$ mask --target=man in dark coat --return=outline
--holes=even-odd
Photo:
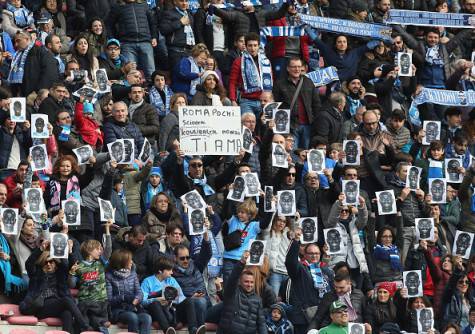
[[[133,123],[135,123],[139,128],[143,136],[147,138],[152,145],[154,145],[156,141],[156,137],[160,130],[159,120],[158,115],[155,108],[150,104],[144,101],[144,90],[142,86],[138,85],[134,85],[130,87],[129,99],[130,97],[129,112],[129,117]]]
[[[217,334],[256,334],[266,334],[267,332],[263,311],[262,301],[255,291],[255,281],[252,272],[244,270],[246,261],[250,254],[247,250],[243,255],[240,261],[236,263],[225,287],[224,292],[223,308]]]
[[[8,169],[12,171],[15,171],[19,162],[26,159],[28,155],[28,150],[31,145],[30,128],[30,124],[28,121],[18,124],[10,119],[10,114],[6,111],[0,108],[0,169]],[[17,142],[17,149],[13,149],[15,138]]]
[[[57,121],[58,114],[65,109],[64,106],[64,100],[66,95],[68,91],[64,84],[60,83],[55,83],[51,88],[48,97],[45,98],[40,105],[38,112],[40,114],[44,114],[48,115],[48,121],[52,124]]]
[[[340,92],[335,92],[330,95],[329,102],[329,107],[322,112],[320,117],[318,121],[313,123],[312,132],[314,139],[325,139],[329,143],[341,142],[341,129],[344,121],[342,115],[344,111],[346,103],[346,98],[344,94]]]

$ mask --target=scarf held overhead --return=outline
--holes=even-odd
[[[421,92],[415,97],[414,102],[417,105],[430,102],[434,104],[452,106],[475,106],[475,91],[455,91],[436,89],[427,88],[423,88]]]
[[[336,33],[344,34],[361,37],[369,37],[371,38],[392,41],[391,35],[392,29],[386,25],[372,24],[359,22],[348,20],[322,17],[300,14],[299,17],[301,22],[319,30]]]
[[[261,28],[260,33],[260,39],[261,47],[264,48],[267,43],[267,37],[297,37],[304,36],[304,31],[301,27],[285,26],[269,26]]]
[[[265,55],[263,50],[260,50],[257,59],[258,64],[256,65],[252,56],[248,52],[244,52],[241,59],[241,70],[243,81],[244,91],[247,93],[251,93],[259,91],[272,91],[273,86],[272,77],[272,72],[271,65],[269,59]]]
[[[438,12],[416,11],[412,10],[390,9],[388,18],[386,21],[387,24],[398,24],[418,26],[434,26],[436,27],[443,26],[447,28],[474,28],[475,24],[475,15],[462,13],[442,13]]]

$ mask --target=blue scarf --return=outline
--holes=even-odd
[[[17,52],[13,58],[9,75],[8,76],[8,82],[11,84],[19,84],[23,83],[24,69],[27,57],[30,51],[34,45],[33,41],[25,50]]]
[[[434,159],[429,158],[429,163],[428,174],[427,179],[434,178],[444,178],[444,162],[442,161],[432,160]],[[430,167],[430,162],[431,160],[439,162],[442,164],[442,167]]]
[[[5,287],[4,291],[8,296],[12,290],[12,283],[15,287],[15,292],[23,290],[26,286],[26,282],[20,277],[13,275],[11,271],[11,264],[9,260],[8,261],[4,260],[0,260],[0,269],[3,274],[5,282]],[[10,256],[10,248],[8,242],[3,234],[0,233],[0,246],[2,247],[2,251]]]
[[[7,10],[11,12],[12,12],[14,20],[16,26],[20,28],[24,28],[34,23],[34,19],[33,18],[30,14],[31,13],[28,9],[23,6],[19,8],[17,8],[11,4],[7,4]]]
[[[353,99],[352,97],[348,96],[347,98],[347,102],[349,106],[349,112],[351,116],[353,116],[355,115],[357,110],[362,104],[359,98],[357,99]]]
[[[258,56],[258,68],[256,65],[252,56],[246,51],[244,51],[241,60],[241,70],[243,81],[243,87],[245,93],[251,93],[261,91],[272,91],[273,85],[272,81],[271,66],[269,59],[264,54],[263,50],[260,50]]]
[[[195,39],[192,27],[190,26],[192,25],[186,25],[182,28],[184,28],[184,32],[186,36],[186,45],[190,46],[194,46],[195,44]],[[187,11],[184,11],[180,9],[177,7],[174,8],[183,16],[187,16],[188,15]]]
[[[164,190],[163,186],[161,182],[160,183],[156,188],[152,186],[150,182],[148,182],[147,185],[147,189],[145,201],[145,208],[147,211],[150,207],[151,202],[153,197]]]
[[[310,273],[311,273],[315,288],[318,289],[322,288],[324,283],[323,275],[319,264],[317,263],[313,263],[315,264],[309,264]]]
[[[208,276],[211,278],[219,277],[221,274],[223,263],[223,258],[222,249],[221,251],[219,247],[216,238],[211,231],[208,230],[208,235],[211,246],[212,254],[210,261],[209,261],[207,266],[208,272]],[[203,238],[201,234],[200,236],[198,237]]]
[[[164,88],[165,97],[165,101],[163,101],[161,96],[156,87],[152,87],[149,93],[150,99],[150,103],[155,107],[157,111],[159,116],[166,116],[170,111],[170,100],[173,93],[172,91],[166,84]]]
[[[394,245],[388,246],[383,246],[379,244],[377,244],[374,249],[374,253],[373,254],[376,260],[389,260],[390,262],[391,268],[396,271],[400,271],[402,270],[399,253],[398,247]]]
[[[190,88],[189,93],[190,96],[194,96],[196,93],[196,88],[199,83],[200,83],[201,79],[201,78],[199,75],[198,77],[192,80],[190,84]],[[199,74],[201,71],[202,73],[202,68],[197,65],[193,57],[188,57],[188,59],[190,63],[191,68],[191,72],[194,73]]]
[[[205,175],[203,175],[203,178],[199,179],[192,179],[194,185],[198,185],[202,187],[205,194],[207,196],[213,195],[215,192],[212,188],[212,187],[207,184],[207,179]]]
[[[58,70],[60,74],[64,74],[65,70],[65,65],[62,59],[61,60],[61,56],[59,54],[54,58],[57,60],[58,64]]]

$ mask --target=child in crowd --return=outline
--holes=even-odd
[[[285,304],[278,303],[271,306],[271,312],[266,318],[266,323],[268,334],[294,334],[292,323],[287,319],[286,313],[284,308]]]
[[[152,75],[151,80],[152,78],[153,85],[149,91],[150,103],[156,108],[160,122],[170,111],[170,100],[173,94],[173,92],[166,83],[165,79],[165,75],[159,71],[155,71]]]
[[[100,128],[100,124],[94,117],[94,107],[92,103],[85,101],[87,102],[80,102],[76,103],[75,112],[75,126],[85,143],[90,145],[95,151],[100,152],[102,148],[104,141],[104,134]]]

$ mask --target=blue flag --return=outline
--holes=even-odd
[[[338,81],[339,79],[338,75],[337,70],[335,67],[331,66],[330,67],[322,68],[316,70],[312,72],[307,73],[306,76],[310,79],[311,79],[315,86],[318,87],[326,85],[334,81]]]

